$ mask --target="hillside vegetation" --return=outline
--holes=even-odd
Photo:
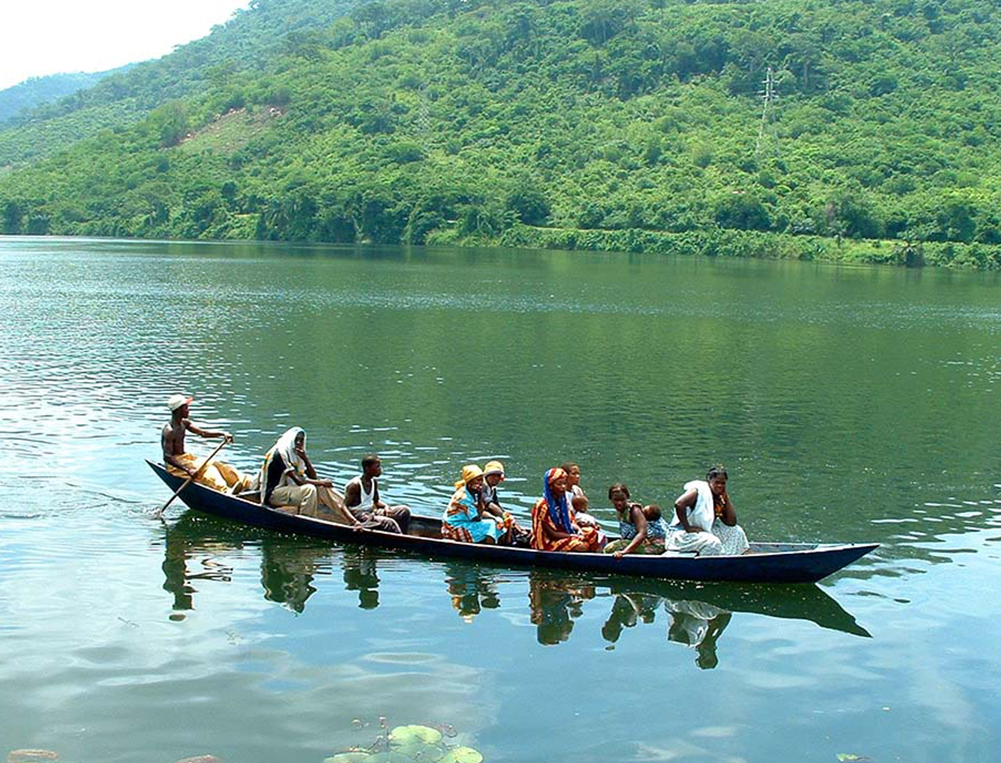
[[[190,68],[198,94],[158,106],[138,125],[102,132],[53,157],[0,177],[0,224],[5,232],[196,238],[251,238],[342,242],[491,244],[846,259],[991,267],[1001,266],[1001,193],[997,144],[1001,126],[996,65],[1001,37],[1001,9],[985,0],[674,2],[667,0],[578,0],[548,3],[439,0],[378,0],[356,6],[346,15],[264,41],[246,36],[251,58],[221,42],[227,26],[202,42],[232,64]],[[321,4],[289,0],[268,5],[271,30],[280,14]],[[760,92],[771,69],[776,96],[766,112]],[[108,81],[75,97],[89,103]]]
[[[78,72],[58,74],[32,78],[13,86],[0,91],[0,126],[23,111],[52,102],[81,90],[93,87],[97,82],[117,70],[103,72],[89,73]]]
[[[135,124],[157,107],[172,100],[202,95],[220,80],[240,72],[252,76],[301,36],[323,27],[344,14],[349,6],[349,0],[251,0],[248,10],[238,10],[227,24],[217,25],[208,37],[180,46],[168,56],[115,70],[93,87],[74,89],[71,95],[60,99],[20,113],[10,122],[0,125],[0,168],[12,168],[52,155],[103,129],[119,129]]]

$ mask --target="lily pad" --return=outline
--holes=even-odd
[[[425,726],[418,725],[396,726],[390,733],[389,740],[394,747],[399,746],[404,746],[416,743],[420,743],[432,745],[436,745],[442,742],[442,733],[436,729]]]
[[[399,752],[394,749],[389,751],[378,753],[367,758],[363,763],[415,763],[414,759],[408,755]]]
[[[370,753],[362,752],[343,752],[325,759],[323,763],[367,763],[372,756]]]
[[[481,753],[473,748],[460,746],[450,749],[442,759],[437,763],[481,763],[484,759]]]
[[[392,752],[408,756],[418,763],[437,763],[446,755],[446,750],[442,745],[428,744],[421,742],[417,742],[393,747]]]

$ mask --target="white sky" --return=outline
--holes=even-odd
[[[249,0],[140,0],[0,0],[0,89],[4,89],[32,77],[64,72],[101,71],[130,63],[159,57],[170,52],[174,46],[205,36],[214,24],[226,22],[237,8],[246,7]]]

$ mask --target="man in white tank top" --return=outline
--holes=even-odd
[[[410,518],[410,508],[404,505],[390,507],[379,498],[378,478],[382,475],[381,461],[378,455],[370,454],[361,459],[362,474],[349,481],[345,487],[344,498],[346,507],[357,519],[373,529],[406,534],[409,528]]]

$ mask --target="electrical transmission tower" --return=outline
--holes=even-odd
[[[430,109],[430,97],[428,84],[423,84],[418,92],[418,103],[414,121],[417,134],[426,152],[433,148],[433,127]]]
[[[772,67],[769,65],[764,83],[764,90],[760,93],[763,100],[763,107],[760,127],[756,143],[755,158],[759,157],[766,146],[774,136],[774,132],[771,128],[774,104],[778,97],[777,92],[777,85]]]

